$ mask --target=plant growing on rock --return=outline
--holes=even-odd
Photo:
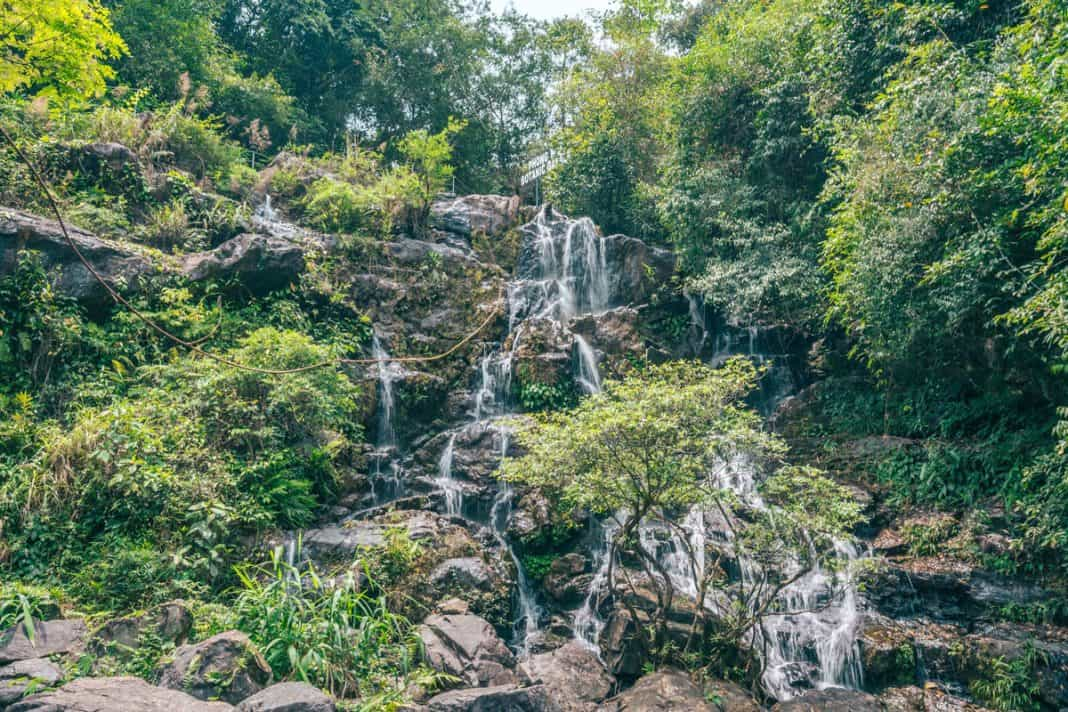
[[[641,536],[646,524],[667,527],[682,546],[696,604],[692,626],[681,650],[684,659],[699,651],[707,629],[712,627],[711,639],[740,650],[753,628],[768,616],[786,614],[779,593],[817,566],[833,559],[833,540],[845,536],[857,520],[859,508],[846,491],[811,468],[783,466],[784,443],[761,428],[760,416],[745,404],[745,396],[754,388],[758,371],[747,359],[735,358],[716,370],[695,362],[668,362],[605,384],[604,392],[585,399],[572,410],[538,415],[516,424],[516,438],[526,454],[506,461],[501,472],[505,479],[537,488],[569,505],[615,519],[611,540],[608,591],[626,590],[617,599],[637,626],[637,639],[646,657],[657,663],[675,655],[678,641],[669,641],[669,620],[681,591],[657,550],[655,538]],[[678,514],[696,510],[705,513],[722,518],[729,532],[729,546],[694,546]],[[763,501],[731,487],[731,467],[744,465],[773,473],[760,484]],[[749,560],[757,573],[740,581],[728,579],[724,569],[728,559]],[[640,598],[650,602],[651,610],[638,610]]]
[[[241,589],[233,603],[237,626],[255,641],[277,677],[298,679],[317,685],[340,697],[362,697],[380,696],[399,703],[403,698],[403,679],[418,668],[418,637],[409,621],[389,611],[385,597],[377,594],[372,583],[360,580],[350,572],[331,580],[323,579],[311,564],[298,568],[286,562],[279,547],[266,565],[238,567]]]

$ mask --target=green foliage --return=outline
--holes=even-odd
[[[400,702],[404,694],[404,677],[418,666],[418,636],[406,620],[390,612],[383,597],[359,585],[356,575],[345,572],[338,581],[325,582],[312,566],[297,568],[287,564],[278,548],[267,565],[243,565],[237,569],[241,585],[233,603],[236,625],[256,643],[278,678],[305,680],[338,696],[369,698],[380,694]]]
[[[59,614],[62,595],[56,590],[18,582],[0,583],[0,631],[5,631],[16,625],[22,625],[31,641],[35,636],[34,629],[35,621],[51,620]]]
[[[84,342],[90,328],[85,322],[77,305],[53,289],[39,254],[32,252],[22,252],[12,272],[0,278],[0,380],[4,385],[1,393],[8,395],[40,389],[87,354]]]
[[[185,248],[196,245],[189,240],[189,218],[184,205],[181,201],[175,200],[150,211],[145,226],[145,236],[148,242],[154,246],[167,250],[174,248]]]
[[[920,557],[927,556],[935,556],[944,551],[946,542],[956,533],[957,523],[954,518],[946,516],[932,516],[912,523],[908,523],[902,527],[901,533],[909,549],[911,555]]]
[[[102,93],[106,81],[115,74],[106,61],[121,55],[126,49],[122,40],[112,29],[108,13],[97,0],[13,0],[0,6],[0,35],[4,38],[3,47],[0,51],[0,94],[21,90],[78,102],[87,97]]]
[[[720,511],[734,517],[746,506],[713,474],[733,465],[775,469],[786,448],[779,439],[760,430],[760,417],[745,405],[744,397],[755,385],[757,370],[748,360],[735,357],[716,370],[695,362],[670,362],[649,367],[620,381],[606,381],[603,393],[588,396],[571,410],[537,415],[513,426],[524,456],[506,459],[500,472],[505,479],[540,489],[550,500],[613,518],[617,526],[612,541],[612,560],[621,553],[638,560],[650,571],[658,566],[656,553],[636,535],[641,522],[658,522],[670,527],[676,513],[695,507]],[[736,522],[736,546],[771,570],[780,570],[791,560],[810,568],[825,559],[833,538],[843,536],[858,522],[859,506],[846,491],[811,468],[781,466],[760,486],[769,508],[745,511],[744,520]],[[704,621],[735,646],[768,607],[732,605],[705,594],[715,584],[717,566],[701,564],[696,610],[715,609],[715,620]],[[646,578],[657,594],[657,608],[637,641],[653,660],[677,655],[666,643],[667,618],[675,591],[669,576]],[[769,605],[786,583],[779,581],[748,595]],[[683,653],[699,652],[703,634],[689,640]],[[704,561],[709,552],[686,551],[687,558]],[[614,566],[608,568],[611,587]]]
[[[151,543],[139,543],[116,537],[110,537],[98,543],[83,556],[84,564],[73,575],[68,583],[68,591],[74,599],[80,601],[86,610],[107,612],[136,610],[179,598],[195,598],[204,592],[204,587],[193,579],[192,573],[178,565],[171,555],[160,551]]]
[[[68,559],[78,560],[81,546],[100,556],[114,538],[171,548],[178,568],[211,583],[225,573],[234,542],[242,532],[309,522],[317,506],[333,494],[337,466],[344,463],[348,446],[361,435],[356,420],[358,387],[332,368],[273,377],[186,357],[164,365],[139,368],[129,394],[99,405],[82,407],[66,432],[49,426],[40,432],[40,451],[10,470],[5,481],[0,482],[0,517],[12,550],[10,561],[15,570],[36,570],[47,563],[56,573]],[[298,334],[263,328],[252,333],[226,355],[238,362],[268,368],[291,368],[328,359],[333,352]],[[85,571],[85,585],[93,590],[93,581],[102,581],[98,594],[134,599],[153,582],[173,575],[158,556],[141,559],[116,557],[114,577],[121,580],[127,567],[143,573],[129,578],[133,593],[105,593],[111,573],[105,568]]]
[[[1036,712],[1042,708],[1039,698],[1039,683],[1035,672],[1037,667],[1045,662],[1045,654],[1030,643],[1021,656],[1011,660],[999,657],[984,661],[984,675],[969,685],[969,691],[982,703],[994,709],[1018,712]]]
[[[552,564],[558,555],[554,553],[540,554],[525,553],[521,557],[521,562],[528,578],[534,581],[540,581],[549,573]]]
[[[438,194],[445,190],[454,173],[454,169],[450,162],[453,151],[449,138],[464,129],[466,122],[450,119],[445,128],[434,134],[422,129],[413,131],[405,135],[397,144],[398,151],[403,156],[414,179],[413,183],[414,189],[410,193],[413,200],[412,226],[418,235],[426,229],[431,203]]]
[[[525,412],[558,411],[574,406],[578,399],[578,392],[573,382],[569,380],[553,383],[545,383],[537,381],[520,380],[517,387],[517,399]]]

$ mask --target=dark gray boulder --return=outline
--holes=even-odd
[[[161,604],[142,614],[113,619],[105,623],[92,634],[92,646],[98,652],[114,652],[135,649],[139,646],[144,635],[151,632],[162,640],[180,644],[185,643],[193,629],[193,617],[186,605],[181,600]]]
[[[194,281],[236,278],[253,292],[260,294],[287,286],[304,271],[306,246],[297,241],[271,235],[251,233],[243,233],[227,241],[210,251],[183,256],[181,271],[188,278]]]
[[[620,695],[607,702],[603,709],[615,712],[718,712],[706,698],[703,691],[690,678],[686,673],[676,669],[664,669],[644,676],[632,687]]]
[[[427,664],[436,670],[461,678],[469,687],[486,687],[517,683],[519,679],[514,671],[515,657],[486,620],[472,614],[444,614],[429,616],[419,628],[419,634],[424,646],[424,653]]]
[[[518,196],[482,195],[468,195],[450,199],[436,201],[431,205],[430,226],[466,238],[478,233],[490,236],[498,235],[516,223],[520,201]]]
[[[883,707],[877,698],[864,692],[839,688],[830,688],[822,690],[811,690],[800,696],[787,701],[778,703],[772,707],[772,712],[883,712]]]
[[[270,686],[241,702],[237,707],[238,712],[335,712],[336,707],[332,699],[320,690],[306,683],[300,682],[284,682]]]
[[[84,647],[87,635],[87,629],[85,621],[78,619],[35,622],[33,626],[34,633],[33,640],[28,637],[25,628],[21,623],[6,630],[0,636],[0,664],[81,651]]]
[[[0,668],[0,710],[39,689],[50,687],[63,678],[63,671],[54,663],[46,659],[30,659],[9,664]]]
[[[24,250],[38,251],[58,292],[74,299],[90,308],[99,308],[110,304],[111,300],[105,288],[94,278],[67,241],[58,222],[20,211],[0,207],[0,277],[13,272]],[[155,270],[153,263],[133,246],[100,238],[67,223],[68,234],[82,256],[110,285],[119,290],[137,290]]]
[[[530,656],[519,666],[532,681],[543,684],[548,695],[562,712],[585,712],[598,709],[600,705],[612,692],[614,680],[594,653],[579,642],[573,640],[550,652]]]
[[[8,708],[7,712],[221,712],[234,709],[224,702],[207,702],[198,700],[180,691],[152,686],[140,678],[126,677],[110,677],[106,678],[81,678],[70,683],[57,690],[29,697]]]
[[[270,683],[272,673],[266,662],[246,635],[237,631],[227,631],[196,644],[183,646],[176,650],[172,661],[161,667],[159,686],[186,692],[200,700],[218,699],[236,704],[261,691]]]
[[[543,686],[519,687],[512,685],[501,685],[492,687],[456,690],[437,695],[429,700],[426,705],[427,712],[560,712],[558,707],[552,702]]]

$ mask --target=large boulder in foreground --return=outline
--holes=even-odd
[[[300,682],[284,682],[270,686],[241,702],[237,707],[237,712],[335,712],[336,707],[332,699],[320,690],[306,683]]]
[[[38,251],[59,293],[74,299],[91,308],[99,308],[110,304],[110,298],[106,290],[94,277],[71,247],[58,222],[17,210],[0,208],[0,277],[13,272],[24,250]],[[145,256],[145,252],[129,244],[103,239],[67,223],[68,234],[82,256],[104,280],[119,290],[139,288],[154,271],[153,263]]]
[[[27,636],[26,629],[21,623],[8,629],[0,634],[0,665],[25,660],[82,651],[88,633],[85,621],[77,619],[37,622],[33,624],[34,635],[32,640]]]
[[[111,677],[107,678],[83,678],[74,681],[57,690],[29,697],[8,708],[7,712],[223,712],[234,709],[224,702],[204,702],[177,690],[154,687],[139,678],[127,677]]]
[[[485,687],[512,684],[518,681],[513,669],[515,665],[515,657],[487,621],[477,616],[469,614],[430,615],[420,627],[419,633],[423,643],[426,662],[434,669],[462,679],[469,687]]]
[[[164,665],[160,672],[160,686],[185,692],[201,700],[217,699],[236,704],[261,691],[270,683],[272,672],[266,662],[246,635],[237,631],[226,631],[196,644],[179,647],[174,653],[172,662]]]
[[[860,691],[837,688],[830,688],[823,690],[811,690],[800,696],[777,704],[772,707],[772,712],[883,712],[883,708],[878,699],[871,695]]]
[[[9,664],[0,668],[0,710],[38,689],[55,685],[64,675],[62,669],[52,662],[46,659],[30,659]]]
[[[601,704],[612,692],[615,680],[608,673],[603,664],[592,651],[577,641],[571,641],[563,646],[550,652],[534,655],[521,663],[521,668],[532,681],[543,684],[549,696],[562,712],[584,712],[599,709]]]
[[[539,685],[522,688],[512,685],[456,690],[444,693],[431,698],[423,709],[427,712],[560,712],[559,708],[550,700],[544,687]]]
[[[602,709],[614,712],[719,712],[706,698],[702,689],[695,684],[686,673],[675,669],[664,669],[643,677],[630,689],[606,703]]]

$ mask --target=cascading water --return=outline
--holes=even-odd
[[[774,698],[784,700],[797,694],[797,685],[811,684],[818,688],[833,687],[859,688],[864,680],[856,634],[860,620],[856,587],[852,577],[854,563],[861,557],[850,542],[836,541],[834,555],[842,571],[831,571],[818,564],[780,592],[775,602],[775,613],[764,617],[751,632],[750,643],[765,656],[764,687]],[[703,555],[695,556],[697,572],[693,570],[684,549],[704,553],[709,529],[705,514],[699,507],[691,507],[680,527],[687,538],[685,545],[680,539],[683,535],[673,528],[669,529],[670,542],[660,560],[677,590],[695,599],[703,572]],[[753,468],[743,459],[737,458],[713,474],[717,485],[733,492],[741,503],[755,510],[764,510],[767,506],[758,493]],[[751,589],[764,575],[758,563],[738,555],[742,584]],[[654,544],[656,523],[643,525],[640,534],[645,545]],[[729,544],[732,535],[726,526],[717,532]],[[710,598],[705,603],[711,607],[717,602]]]
[[[495,430],[501,439],[500,457],[505,457],[508,445],[508,430],[494,421],[514,413],[509,398],[512,385],[513,364],[529,322],[550,319],[561,332],[567,332],[567,322],[574,316],[599,312],[611,307],[611,277],[608,265],[608,241],[599,234],[590,219],[571,220],[555,214],[550,208],[543,208],[531,225],[522,246],[518,277],[507,285],[508,313],[508,331],[502,341],[487,349],[479,361],[477,382],[473,392],[472,425]],[[517,574],[517,613],[513,643],[521,655],[529,653],[532,636],[538,631],[543,614],[521,562],[506,534],[515,494],[509,485],[501,484],[493,500],[488,522],[493,536],[514,563]],[[444,495],[446,513],[463,513],[462,489],[451,472],[455,433],[440,456],[437,483]],[[602,386],[595,352],[585,340],[575,334],[574,339],[577,355],[577,380],[586,392],[598,392]]]
[[[444,494],[446,514],[453,516],[459,516],[462,511],[462,503],[463,493],[457,481],[453,478],[452,471],[455,447],[456,434],[452,433],[439,459],[437,484]]]
[[[797,685],[860,688],[864,677],[855,633],[860,620],[856,587],[851,576],[859,553],[850,542],[835,542],[835,557],[842,572],[816,566],[780,592],[776,604],[778,612],[763,618],[750,634],[750,643],[765,655],[764,687],[776,699],[787,699],[798,693]],[[706,523],[706,513],[698,507],[691,507],[677,527],[651,518],[639,528],[639,538],[645,550],[654,552],[676,591],[696,600],[704,574],[705,556],[711,530],[722,540],[730,541],[730,529],[718,514],[719,525]],[[599,607],[607,593],[612,539],[618,529],[617,518],[611,518],[600,524],[601,534],[593,548],[594,576],[582,607],[574,615],[573,628],[576,639],[600,655],[599,638],[605,626]],[[717,486],[732,492],[745,505],[754,509],[767,508],[758,492],[754,468],[740,457],[711,474]],[[590,368],[596,374],[596,363],[592,350],[576,336],[579,359],[579,382],[589,393],[601,390],[588,388]],[[690,298],[692,348],[699,354],[704,344],[704,315],[695,299]],[[738,556],[742,585],[750,587],[763,575],[757,563]],[[757,333],[751,329],[745,332],[747,352],[762,362],[757,351]],[[725,602],[720,592],[706,592],[706,605],[712,608]],[[781,397],[770,401],[772,407]]]
[[[588,394],[600,393],[602,389],[596,355],[587,341],[580,334],[575,334],[574,338],[578,359],[578,372],[576,380],[580,387]]]
[[[600,636],[605,626],[605,621],[600,612],[600,604],[604,596],[611,564],[611,543],[619,527],[617,517],[610,517],[603,522],[599,523],[595,538],[598,544],[593,550],[594,577],[591,581],[589,589],[582,606],[575,614],[573,620],[573,630],[576,639],[600,657],[601,653],[599,642]]]
[[[688,312],[690,320],[689,333],[689,344],[694,356],[700,357],[708,337],[705,303],[689,292],[684,292],[688,305]]]
[[[515,645],[521,658],[530,654],[531,637],[539,628],[543,610],[538,606],[535,592],[527,576],[521,561],[506,537],[507,524],[510,517],[514,492],[509,484],[503,484],[495,497],[490,515],[491,521],[491,528],[499,545],[508,552],[516,570],[519,613],[515,622],[514,637]]]
[[[372,338],[372,357],[376,360],[377,382],[377,400],[375,448],[371,456],[371,479],[376,504],[380,504],[398,498],[403,492],[403,483],[400,463],[397,460],[397,441],[394,423],[394,412],[395,406],[393,384],[402,376],[397,365],[392,362],[378,335],[374,334]]]
[[[272,206],[272,200],[270,194],[265,194],[264,201],[257,210],[255,217],[265,222],[270,223],[278,222],[278,217],[277,213]]]

